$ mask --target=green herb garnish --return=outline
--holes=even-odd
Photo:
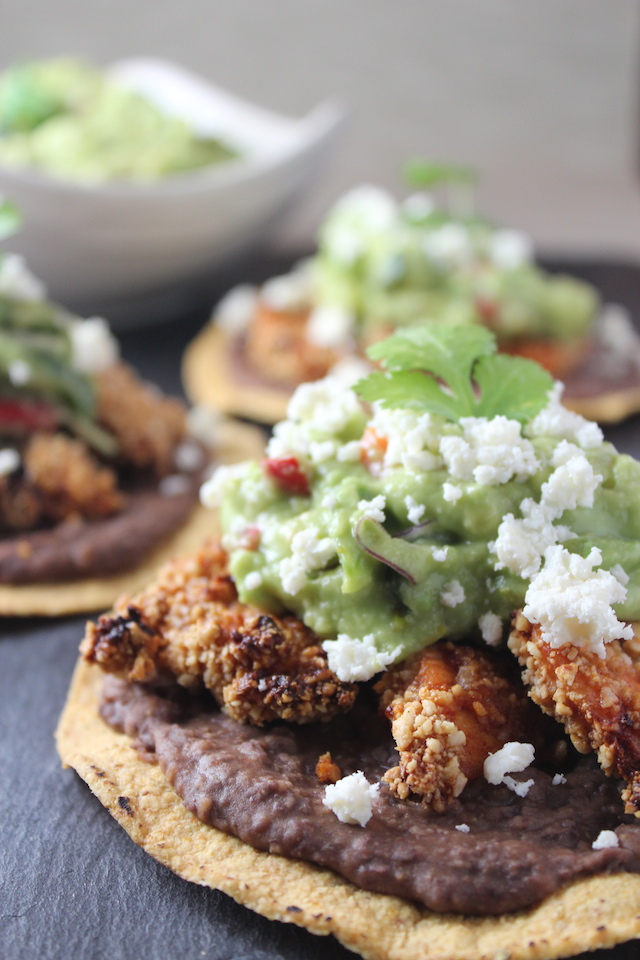
[[[364,400],[379,401],[384,408],[406,408],[421,412],[439,415],[453,421],[466,417],[493,417],[500,415],[522,422],[528,421],[546,405],[554,380],[548,372],[531,360],[496,353],[496,339],[487,328],[479,326],[461,326],[435,322],[398,333],[370,347],[368,351],[370,358],[383,364],[384,372],[375,372],[357,384],[355,390]]]
[[[21,224],[21,216],[16,206],[8,201],[0,194],[0,240],[4,239],[17,231]]]
[[[455,184],[463,184],[471,186],[475,184],[478,178],[476,172],[470,168],[449,164],[415,159],[408,162],[404,168],[404,176],[407,182],[414,188],[431,188],[442,185]]]

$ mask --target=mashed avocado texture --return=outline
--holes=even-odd
[[[458,216],[437,206],[427,194],[415,194],[400,204],[384,190],[366,185],[350,192],[332,209],[320,232],[318,253],[313,262],[313,304],[343,309],[366,339],[377,336],[376,328],[404,326],[417,321],[444,320],[457,324],[486,323],[502,341],[531,337],[570,340],[588,335],[598,306],[598,295],[590,285],[568,276],[552,276],[534,264],[531,240],[516,231],[497,229],[476,218]]]
[[[236,152],[215,138],[198,138],[182,119],[166,115],[147,99],[119,85],[100,71],[74,59],[55,59],[15,66],[0,76],[0,163],[18,167],[33,167],[60,178],[95,183],[113,180],[151,181],[173,174],[190,171],[233,158]]]
[[[387,356],[387,369],[358,384],[358,393],[377,398],[371,406],[334,376],[299,388],[289,404],[288,419],[277,425],[264,461],[219,470],[203,489],[204,503],[220,505],[224,539],[241,600],[271,611],[290,609],[340,653],[343,674],[358,680],[442,638],[474,635],[492,644],[500,641],[503,622],[529,599],[540,608],[540,586],[546,566],[570,554],[590,560],[574,570],[562,617],[575,620],[586,642],[597,647],[595,611],[589,609],[590,576],[593,571],[611,623],[640,617],[640,464],[603,441],[600,428],[560,406],[561,387],[530,361],[495,355],[492,336],[481,328],[455,332],[447,324],[396,336],[376,347],[377,357]]]

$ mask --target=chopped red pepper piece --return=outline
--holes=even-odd
[[[309,479],[296,457],[287,457],[285,458],[271,458],[263,461],[263,467],[267,475],[271,477],[285,493],[292,495],[308,496],[310,491],[309,486]]]
[[[22,434],[37,430],[51,430],[59,424],[59,416],[54,406],[45,401],[36,400],[10,399],[0,399],[0,433],[14,434]]]

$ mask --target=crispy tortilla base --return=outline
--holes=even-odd
[[[103,676],[98,668],[79,661],[57,732],[58,750],[64,764],[74,768],[132,839],[162,864],[189,881],[223,891],[242,904],[268,918],[297,924],[316,934],[333,934],[346,946],[369,960],[553,960],[596,948],[608,947],[640,936],[640,876],[630,874],[596,877],[570,885],[533,910],[495,918],[473,918],[456,915],[436,915],[408,901],[360,890],[334,873],[306,863],[256,851],[237,839],[205,825],[188,812],[158,767],[141,761],[128,737],[116,732],[101,720],[96,709]]]
[[[273,424],[286,417],[287,405],[294,387],[289,390],[257,383],[238,381],[234,375],[235,364],[232,352],[233,338],[225,331],[209,323],[187,348],[183,359],[182,376],[185,392],[192,403],[213,406],[228,414],[242,416],[267,424]],[[613,389],[591,396],[565,396],[562,401],[568,408],[589,419],[604,423],[617,423],[640,411],[640,384],[620,389]]]
[[[0,616],[60,616],[75,613],[90,612],[110,607],[122,593],[134,593],[146,586],[160,566],[177,554],[194,552],[206,538],[218,534],[217,513],[195,504],[187,522],[156,547],[141,564],[120,574],[51,583],[16,585],[0,584]],[[218,455],[220,462],[231,463],[262,456],[266,437],[259,429],[235,421],[222,423]]]

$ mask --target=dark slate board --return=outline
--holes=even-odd
[[[83,628],[83,617],[60,620],[0,620],[0,960],[282,960],[346,960],[353,955],[331,938],[314,937],[291,925],[269,922],[234,903],[230,898],[180,880],[137,848],[73,772],[61,770],[52,737],[66,694]],[[122,338],[125,357],[170,392],[179,393],[179,356],[204,317],[191,317],[178,324],[130,333]],[[597,283],[609,299],[628,304],[640,321],[640,269],[621,264],[569,264],[575,272]],[[640,416],[606,432],[620,449],[640,457]],[[637,960],[640,950],[635,942],[595,954],[601,960]],[[284,268],[287,264],[254,264],[251,275],[258,279]]]

